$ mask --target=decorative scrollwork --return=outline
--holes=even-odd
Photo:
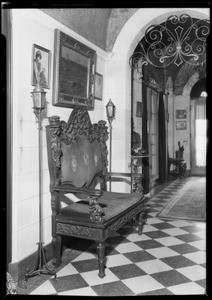
[[[120,218],[115,222],[110,225],[105,231],[105,238],[107,237],[115,231],[116,231],[123,225],[133,218],[133,216],[137,215],[140,212],[144,209],[144,203],[142,203],[136,207],[125,215]]]
[[[206,56],[205,54],[207,38],[209,34],[209,20],[203,19],[204,20],[191,18],[187,13],[179,16],[175,15],[170,16],[165,22],[158,25],[150,25],[145,32],[145,36],[139,44],[140,46],[140,50],[135,52],[130,58],[130,66],[133,68],[142,68],[142,65],[152,64],[155,67],[161,68],[169,66],[173,63],[177,66],[179,66],[184,62],[194,65],[198,65],[203,64],[206,60]]]
[[[60,223],[57,223],[57,233],[60,234],[66,234],[76,236],[80,236],[93,239],[96,238],[101,238],[101,233],[98,229],[94,228],[87,227],[83,226]]]

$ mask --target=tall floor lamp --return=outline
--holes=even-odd
[[[38,146],[39,174],[39,240],[38,245],[37,258],[36,263],[34,267],[30,272],[27,268],[27,271],[25,277],[25,281],[27,281],[27,278],[38,274],[44,274],[55,275],[56,278],[56,274],[54,270],[51,270],[47,267],[46,262],[43,246],[42,233],[42,219],[41,221],[42,213],[42,190],[41,169],[41,122],[43,118],[42,113],[46,106],[46,93],[42,87],[38,84],[37,84],[33,90],[32,94],[33,102],[33,111],[36,116],[38,120]],[[45,269],[41,269],[43,265],[45,265]]]
[[[109,124],[110,132],[110,141],[109,139],[110,153],[109,168],[109,172],[111,172],[112,153],[112,122],[115,117],[115,110],[116,110],[115,106],[111,100],[111,98],[106,106],[106,111]],[[109,181],[109,191],[111,191],[111,176],[110,174]]]

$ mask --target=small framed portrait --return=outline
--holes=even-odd
[[[97,73],[95,73],[95,99],[100,100],[102,100],[103,88],[103,76],[101,74]]]
[[[32,50],[32,76],[31,83],[34,87],[38,83],[41,87],[49,89],[50,87],[50,74],[51,58],[51,54],[50,50],[48,50],[38,45],[34,44],[33,43]]]
[[[186,130],[187,128],[187,121],[176,121],[176,130]]]
[[[176,110],[176,119],[186,119],[187,115],[187,111],[185,110]]]

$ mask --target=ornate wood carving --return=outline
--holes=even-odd
[[[92,228],[78,225],[74,225],[62,223],[57,223],[57,233],[60,234],[64,234],[73,236],[77,236],[82,237],[94,239],[101,239],[101,231],[95,228]]]
[[[107,122],[102,120],[95,124],[91,124],[90,118],[88,112],[86,108],[80,107],[75,107],[72,112],[67,123],[64,121],[60,121],[59,116],[55,116],[49,117],[49,122],[51,130],[51,144],[52,158],[55,164],[55,175],[59,184],[59,173],[61,166],[61,158],[62,154],[61,147],[61,141],[67,145],[68,145],[80,135],[85,135],[90,143],[91,143],[97,140],[100,145],[102,151],[103,167],[103,173],[107,171],[108,160],[107,159],[108,151],[106,142],[108,138],[108,133],[106,123]]]
[[[106,229],[104,233],[106,238],[115,231],[116,231],[126,223],[133,218],[133,216],[137,215],[143,208],[144,210],[144,205],[142,202],[140,205],[136,207],[132,210],[128,212],[128,213],[121,217],[115,222],[113,223]]]
[[[89,206],[90,214],[90,218],[92,221],[99,222],[103,222],[105,218],[104,217],[104,211],[102,207],[98,204],[98,198],[100,197],[94,196],[90,196]]]

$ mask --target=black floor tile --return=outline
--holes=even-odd
[[[195,265],[196,264],[192,261],[181,255],[177,255],[177,256],[168,257],[164,258],[161,258],[162,261],[168,265],[175,269],[179,268],[184,267]]]
[[[174,285],[182,284],[188,282],[190,282],[190,280],[186,277],[175,270],[170,270],[168,271],[161,272],[159,273],[151,274],[152,277],[160,283],[166,287],[168,287]]]
[[[66,276],[58,277],[55,279],[50,279],[50,281],[54,287],[57,293],[74,289],[81,288],[88,286],[89,286],[80,274],[73,274],[75,275],[70,275]]]
[[[143,293],[137,294],[140,295],[174,295],[172,292],[165,288],[163,289],[162,289],[150,291]]]
[[[146,273],[137,266],[134,264],[129,264],[127,265],[112,267],[110,269],[120,280],[121,278],[121,280],[130,278],[139,276],[146,275]]]
[[[161,230],[164,229],[176,228],[174,226],[168,223],[164,222],[165,223],[158,223],[154,224],[154,227]]]
[[[149,249],[161,247],[161,243],[158,242],[152,239],[150,240],[148,240],[136,242],[134,243],[136,244],[142,249]]]
[[[145,232],[145,236],[146,235],[151,238],[153,239],[165,237],[167,237],[171,236],[162,231],[158,230],[156,231]]]
[[[134,251],[136,252],[124,253],[123,255],[133,262],[135,262],[133,263],[139,262],[155,259],[155,257],[147,252],[145,251]]]
[[[196,241],[202,240],[203,239],[195,235],[188,233],[189,234],[182,235],[178,235],[177,238],[187,243],[191,242]],[[182,229],[183,231],[183,227],[181,227]]]
[[[107,283],[103,284],[94,286],[92,286],[92,288],[99,296],[133,296],[134,294],[123,282],[119,281],[115,282]]]
[[[176,245],[170,246],[169,247],[169,248],[179,253],[180,254],[185,254],[193,252],[199,251],[199,249],[191,245],[185,243],[183,244]],[[178,236],[174,236],[177,238],[181,237],[180,236],[180,235]]]
[[[99,269],[98,268],[98,259],[87,259],[89,260],[78,261],[72,262],[72,265],[76,268],[79,273],[91,271]]]

